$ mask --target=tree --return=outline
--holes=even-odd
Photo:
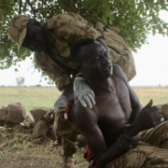
[[[103,23],[108,27],[115,27],[128,43],[131,49],[135,49],[140,48],[142,44],[144,44],[146,37],[149,32],[164,34],[162,35],[168,34],[168,23],[164,22],[159,16],[161,10],[168,11],[168,0],[35,0],[0,0],[0,64],[0,68],[8,67],[14,63],[21,60],[25,59],[30,53],[22,48],[19,52],[14,44],[8,40],[7,35],[7,28],[9,23],[11,19],[14,15],[23,14],[28,14],[36,18],[41,21],[45,21],[45,20],[53,15],[66,11],[79,13],[93,24],[96,24],[98,21]]]

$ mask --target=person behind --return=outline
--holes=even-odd
[[[16,43],[18,47],[24,47],[36,53],[34,59],[35,59],[36,65],[40,65],[40,68],[50,76],[56,83],[57,88],[62,91],[62,95],[58,99],[55,104],[55,112],[56,114],[54,126],[54,131],[57,130],[57,134],[61,139],[61,143],[63,143],[64,153],[64,159],[65,165],[71,157],[75,151],[75,148],[72,144],[77,135],[76,131],[69,121],[65,116],[67,115],[67,111],[72,102],[72,95],[73,91],[78,98],[83,106],[87,108],[92,108],[95,103],[94,96],[95,96],[93,91],[82,76],[78,74],[79,64],[78,62],[74,61],[73,56],[71,52],[67,52],[61,36],[56,33],[54,27],[51,26],[52,18],[48,24],[43,24],[27,16],[20,15],[22,16],[17,16],[12,19],[8,32],[10,39]],[[92,30],[91,29],[89,33],[87,28],[87,34],[91,34],[91,35],[86,35],[86,38],[92,37]],[[73,48],[73,44],[75,44],[78,40],[72,43],[69,48]],[[97,37],[95,34],[95,39]]]
[[[56,84],[59,90],[63,91],[62,95],[60,96],[55,105],[56,114],[54,127],[55,127],[57,131],[57,135],[64,135],[64,130],[70,129],[68,135],[64,136],[63,140],[64,152],[64,160],[66,164],[69,158],[75,151],[74,147],[69,140],[70,139],[74,141],[78,132],[70,122],[67,118],[68,112],[71,107],[73,102],[74,96],[78,99],[83,107],[92,109],[95,104],[95,94],[84,78],[80,73],[80,61],[74,57],[74,52],[80,52],[80,49],[74,51],[74,49],[82,40],[87,39],[91,39],[95,42],[101,40],[100,35],[98,35],[91,29],[86,28],[87,32],[83,34],[82,38],[73,38],[67,37],[68,35],[63,33],[58,35],[57,28],[58,30],[62,25],[58,25],[55,18],[47,24],[42,24],[34,19],[32,19],[26,16],[18,16],[13,19],[10,26],[9,31],[9,35],[12,40],[16,42],[19,47],[24,47],[29,49],[35,52],[35,60],[37,64],[39,64],[42,69],[50,74],[50,77],[56,81]],[[138,99],[133,91],[129,87],[131,98],[133,109],[130,121],[134,120],[135,117],[140,110],[141,106]],[[69,39],[68,49],[66,43]],[[101,46],[98,54],[101,54]],[[113,73],[113,67],[110,72]],[[54,72],[54,78],[52,73],[48,72]],[[57,29],[53,29],[55,26]],[[105,45],[102,43],[103,47]],[[127,86],[127,81],[125,80]],[[97,50],[97,48],[94,49]]]

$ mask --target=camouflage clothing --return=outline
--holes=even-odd
[[[65,158],[72,157],[75,152],[76,154],[76,148],[75,143],[77,139],[77,135],[79,134],[79,130],[77,129],[76,128],[71,122],[71,121],[65,119],[64,113],[62,112],[58,113],[57,127],[56,132],[59,144],[60,142],[62,146],[63,145],[64,156]]]
[[[109,168],[168,168],[168,150],[167,152],[168,146],[168,121],[167,121],[163,123],[154,128],[150,129],[146,131],[141,132],[138,136],[144,143],[139,144],[136,148],[131,150],[111,163],[106,167]]]
[[[55,35],[57,39],[56,43],[58,43],[57,48],[61,56],[66,57],[70,57],[71,53],[71,47],[79,41],[83,39],[88,39],[88,38],[92,39],[96,39],[102,34],[99,32],[83,18],[80,15],[72,13],[66,13],[64,14],[60,14],[56,16],[53,16],[52,18],[48,20],[48,24],[47,25],[49,30],[51,30]]]
[[[168,102],[167,104],[159,105],[158,107],[162,108],[161,109],[162,114],[167,121],[168,119]]]
[[[27,32],[27,29],[26,29],[29,18],[29,17],[21,15],[22,16],[15,17],[12,22],[10,28],[9,26],[8,34],[9,38],[17,44],[18,48],[20,48],[23,42]]]
[[[36,66],[36,67],[41,69],[42,70],[44,74],[48,75],[50,78],[51,79],[56,83],[57,88],[61,91],[65,89],[71,82],[72,84],[72,80],[69,75],[69,74],[64,73],[64,70],[60,67],[54,62],[53,61],[50,57],[43,52],[37,52],[39,53],[35,53],[34,62],[35,60]]]
[[[48,30],[53,33],[55,40],[55,47],[60,55],[64,57],[64,61],[68,67],[78,70],[79,66],[77,62],[74,62],[73,57],[71,54],[71,50],[74,45],[80,40],[88,38],[96,39],[95,40],[101,36],[103,36],[109,48],[110,56],[111,61],[120,65],[123,69],[127,76],[129,80],[133,78],[135,74],[135,67],[133,57],[131,52],[128,46],[121,36],[117,33],[111,29],[107,29],[101,32],[88,23],[84,18],[77,14],[70,13],[66,13],[55,16],[48,20],[47,25]],[[73,80],[68,73],[66,73],[64,69],[58,65],[47,55],[43,52],[38,52],[40,53],[35,53],[35,62],[37,67],[38,67],[54,81],[55,81],[57,86],[59,90],[65,90],[66,86],[73,82]]]
[[[54,130],[56,135],[55,136],[59,144],[63,145],[64,156],[64,160],[67,160],[67,158],[71,158],[76,151],[76,147],[75,144],[77,136],[79,132],[76,128],[71,122],[69,116],[69,114],[71,110],[73,102],[72,86],[70,86],[66,88],[61,96],[60,96],[55,105],[55,110],[58,106],[59,111],[56,112],[53,128]]]
[[[103,36],[108,47],[109,47],[110,57],[113,63],[119,64],[123,69],[127,76],[129,80],[133,78],[136,72],[135,73],[135,69],[134,60],[132,54],[128,46],[124,40],[118,33],[111,29],[106,29],[102,28],[103,30],[101,31],[97,29],[87,22],[84,18],[77,14],[71,13],[64,13],[66,14],[62,14],[55,16],[48,20],[48,29],[52,31],[55,35],[57,39],[56,44],[58,50],[61,56],[68,58],[71,54],[71,47],[72,47],[80,40],[90,38],[95,40],[101,36]]]
[[[74,62],[73,57],[71,54],[71,50],[74,45],[80,40],[90,38],[95,40],[101,36],[103,36],[109,48],[111,58],[113,62],[118,64],[122,67],[126,74],[129,79],[133,78],[135,74],[135,69],[134,62],[131,51],[128,46],[120,35],[115,30],[109,29],[104,29],[104,25],[101,25],[101,30],[88,23],[84,18],[77,14],[73,13],[63,13],[65,14],[60,14],[49,19],[46,25],[46,27],[51,33],[55,42],[55,48],[53,47],[58,52],[61,57],[65,58],[64,63],[69,67],[74,69],[78,69],[78,65]],[[38,57],[35,61],[40,68],[45,72],[55,81],[55,79],[59,89],[63,90],[67,83],[72,82],[69,74],[65,73],[65,69],[56,64],[50,57],[47,62],[46,58],[47,56],[42,52],[35,54],[40,56]],[[15,17],[12,21],[10,26],[8,32],[9,37],[19,45],[17,46],[22,46],[26,36],[27,30],[27,25],[29,21],[30,17],[22,15]],[[41,62],[36,60],[38,59],[42,59]],[[50,66],[53,67],[47,70]],[[46,59],[45,65],[43,64]],[[55,54],[55,57],[59,56]]]

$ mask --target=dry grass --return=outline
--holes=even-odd
[[[10,103],[21,102],[26,108],[28,110],[32,109],[32,108],[41,106],[48,107],[53,107],[53,105],[55,101],[58,97],[60,93],[59,93],[57,89],[53,87],[43,87],[45,88],[39,87],[27,87],[20,88],[14,87],[12,88],[0,88],[0,106],[4,106]]]
[[[135,90],[142,103],[142,104],[146,104],[150,99],[153,99],[155,105],[156,104],[161,104],[168,103],[168,88],[135,88]]]
[[[24,88],[26,87],[20,88],[15,87],[13,88],[0,88],[0,107],[6,105],[10,103],[19,102],[21,102],[26,108],[28,110],[32,109],[32,108],[41,106],[48,107],[53,107],[53,105],[56,100],[60,94],[56,88],[52,87],[44,87],[46,88],[38,87],[34,87]],[[155,104],[159,104],[166,103],[168,102],[168,88],[134,88],[142,103],[142,104],[146,104],[150,99],[153,99]]]

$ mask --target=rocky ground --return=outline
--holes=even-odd
[[[39,144],[32,140],[32,136],[30,130],[24,129],[18,126],[16,127],[9,127],[11,128],[0,127],[0,168],[62,168],[61,157],[61,152],[60,148],[53,147],[53,141],[48,139],[45,143]],[[20,102],[25,106],[27,111],[36,107],[40,106],[45,105],[45,107],[52,107],[56,98],[58,94],[55,90],[55,88],[0,88],[0,107],[15,102]],[[153,99],[155,104],[163,104],[167,103],[168,97],[168,88],[137,88],[135,89],[143,104],[146,104],[151,97]],[[77,165],[76,168],[86,168],[86,162],[84,162],[81,156],[80,151],[76,156]],[[168,105],[166,105],[162,108],[162,112],[168,120]]]
[[[0,168],[52,168],[60,168],[62,167],[61,158],[61,151],[59,147],[54,147],[53,142],[52,140],[45,140],[47,141],[40,144],[32,140],[30,130],[26,130],[18,126],[10,128],[0,127]],[[85,163],[81,160],[79,160],[79,156],[76,156],[77,158],[78,165],[80,168],[85,167],[84,165]]]

